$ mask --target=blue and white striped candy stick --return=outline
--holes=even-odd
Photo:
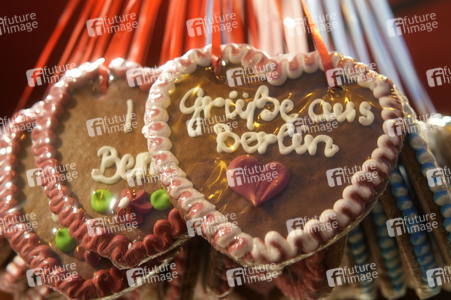
[[[417,230],[421,224],[420,223],[421,218],[415,205],[409,195],[407,186],[397,166],[392,172],[389,179],[392,194],[395,196],[398,209],[401,211],[404,225],[408,234],[410,234],[410,240],[425,283],[427,282],[426,270],[437,268],[437,265],[432,248],[427,236],[427,231]],[[439,287],[431,288],[430,289],[433,293],[438,292]]]
[[[403,296],[406,290],[406,276],[404,271],[398,246],[395,238],[389,236],[386,224],[388,219],[385,213],[382,205],[380,201],[378,201],[372,211],[373,221],[376,226],[377,238],[381,254],[385,262],[385,266],[387,270],[387,274],[391,281],[391,287],[393,291],[391,298],[395,298]]]
[[[355,262],[357,266],[360,266],[360,268],[356,268],[359,270],[359,274],[361,278],[365,276],[366,272],[361,272],[364,266],[370,264],[369,250],[368,249],[363,232],[359,225],[349,232],[348,237],[348,246]],[[377,289],[375,278],[370,280],[360,281],[361,290],[364,295],[363,299],[374,299]]]

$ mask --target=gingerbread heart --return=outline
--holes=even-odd
[[[261,165],[255,157],[245,155],[235,158],[229,165],[226,173],[228,182],[230,188],[250,201],[256,207],[278,195],[286,187],[289,182],[289,172],[284,165],[279,162],[271,162],[264,165]]]
[[[7,238],[12,249],[18,254],[7,268],[13,271],[6,276],[0,275],[3,284],[8,284],[8,292],[23,296],[25,286],[30,289],[26,293],[35,298],[51,291],[57,291],[69,299],[97,299],[106,297],[135,288],[127,285],[127,276],[126,272],[119,270],[106,258],[102,258],[96,253],[85,249],[80,243],[73,247],[63,241],[58,241],[55,232],[60,232],[61,226],[49,207],[46,194],[40,185],[44,182],[35,172],[34,160],[30,132],[25,131],[36,125],[36,117],[47,106],[45,102],[40,101],[31,108],[17,113],[11,120],[0,137],[0,148],[13,150],[0,152],[0,164],[3,175],[0,179],[0,193],[3,197],[0,201],[0,217],[2,221],[2,229],[1,236]],[[167,263],[167,256],[160,259],[145,263],[145,267],[151,269]],[[55,97],[56,88],[52,87],[49,92]],[[65,232],[66,242],[72,240]],[[7,253],[5,249],[0,250]]]
[[[144,124],[143,119],[147,94],[124,78],[127,72],[141,67],[118,58],[110,64],[108,71],[108,89],[101,89],[101,81],[106,79],[100,75],[101,60],[67,72],[64,78],[54,88],[55,95],[46,99],[42,113],[32,134],[33,140],[33,153],[36,159],[36,168],[42,169],[41,184],[48,196],[51,210],[56,216],[61,225],[69,228],[69,233],[85,248],[111,260],[119,268],[129,268],[158,257],[171,250],[187,239],[185,222],[176,209],[167,201],[156,206],[151,204],[151,195],[161,189],[160,178],[154,171],[152,159],[147,150],[146,140],[142,137],[141,128]],[[123,196],[123,190],[130,191],[130,196]],[[167,197],[157,197],[164,202]],[[47,201],[42,201],[41,205],[47,205]]]
[[[270,58],[264,53],[249,46],[230,44],[222,47],[221,74],[215,73],[211,65],[210,47],[194,50],[166,65],[159,79],[151,88],[148,99],[143,133],[148,139],[149,152],[175,205],[192,224],[199,224],[198,220],[203,220],[203,235],[218,249],[243,264],[268,263],[285,263],[300,259],[326,246],[348,232],[369,210],[378,196],[383,190],[391,168],[396,162],[403,139],[403,133],[396,129],[397,120],[403,116],[402,103],[391,81],[371,71],[365,66],[336,53],[332,55],[334,69],[323,72],[318,53],[292,55],[288,57]],[[283,191],[278,187],[248,185],[237,189],[227,181],[227,170],[236,158],[250,155],[263,165],[276,161],[287,168],[290,178]],[[164,169],[170,165],[171,174]]]

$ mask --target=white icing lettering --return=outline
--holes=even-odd
[[[217,139],[217,152],[219,153],[223,152],[230,153],[234,152],[238,147],[240,143],[240,139],[237,134],[234,133],[230,131],[230,127],[228,125],[224,124],[217,124],[213,127],[218,137]],[[227,140],[230,140],[228,139],[233,139],[233,144],[229,145],[226,144]],[[220,136],[222,137],[220,139],[219,136]]]
[[[139,153],[136,157],[136,165],[134,157],[130,154],[125,154],[120,158],[117,151],[114,147],[108,146],[103,146],[98,150],[97,155],[101,158],[100,169],[93,169],[91,172],[92,179],[99,182],[111,185],[117,183],[120,179],[128,180],[128,177],[144,177],[143,170],[150,170],[151,160],[150,154],[146,152]],[[113,167],[116,167],[115,173],[109,177],[105,175],[106,170]]]
[[[238,91],[231,91],[225,99],[220,97],[213,99],[205,93],[201,87],[196,87],[189,90],[182,98],[179,106],[182,113],[191,114],[191,118],[187,121],[188,133],[192,137],[202,135],[202,118],[210,118],[212,107],[224,107],[225,119],[234,119],[238,117],[246,121],[247,130],[254,130],[256,125],[254,121],[271,122],[280,114],[280,118],[286,122],[275,132],[269,134],[261,131],[257,132],[245,132],[240,136],[232,131],[229,125],[224,122],[217,122],[214,126],[214,130],[217,136],[217,149],[218,153],[224,152],[231,153],[237,150],[240,144],[247,153],[265,153],[269,145],[277,143],[281,154],[288,154],[294,151],[299,155],[307,152],[311,155],[316,155],[318,143],[325,143],[324,153],[326,157],[332,157],[340,148],[334,144],[332,137],[324,134],[313,136],[309,133],[303,136],[306,126],[296,133],[293,123],[299,118],[299,114],[294,111],[294,102],[288,98],[281,101],[269,96],[269,88],[263,84],[258,88],[252,101],[247,102],[239,97]],[[354,122],[357,112],[353,101],[346,101],[345,105],[337,102],[331,103],[321,99],[315,99],[308,105],[307,114],[313,123],[334,122],[333,128],[337,128],[337,124],[344,122]],[[374,121],[374,115],[371,111],[371,104],[365,101],[360,104],[358,122],[364,126],[370,126]],[[288,146],[284,145],[285,137],[291,137],[292,143]],[[249,95],[243,92],[243,98],[248,99]],[[186,102],[194,97],[192,105]]]
[[[299,115],[298,113],[288,114],[294,107],[294,103],[292,101],[288,99],[285,99],[281,102],[280,107],[280,113],[283,120],[286,120],[287,123],[291,123],[295,121],[298,117]]]
[[[298,154],[302,154],[308,151],[311,156],[315,155],[317,151],[317,145],[321,142],[325,144],[324,153],[326,157],[332,157],[339,149],[338,145],[333,144],[333,139],[326,135],[319,135],[314,137],[308,133],[303,139],[302,134],[296,133],[292,136],[292,144],[289,146],[285,146],[283,142],[284,140],[295,129],[288,127],[294,127],[294,125],[290,123],[282,125],[277,135],[273,134],[268,134],[264,132],[245,132],[241,137],[235,133],[231,132],[229,127],[224,124],[216,124],[215,128],[218,153],[226,152],[227,153],[232,153],[236,151],[240,144],[246,152],[251,154],[258,151],[259,154],[263,154],[267,151],[267,147],[271,144],[278,144],[280,153],[284,155],[288,154],[294,151]],[[233,143],[227,143],[228,139],[233,139]]]
[[[355,118],[356,114],[355,107],[353,102],[347,102],[345,111],[343,113],[343,105],[340,103],[336,103],[332,106],[330,103],[325,101],[321,99],[315,99],[310,105],[308,109],[308,114],[312,121],[317,123],[325,121],[330,122],[336,120],[341,123],[345,121],[352,122]],[[318,115],[315,113],[316,107],[321,107],[322,113]]]
[[[126,134],[127,133],[132,131],[132,127],[133,109],[133,101],[130,99],[129,98],[126,102],[127,108],[125,124],[123,130]]]
[[[363,115],[359,117],[359,123],[363,125],[364,126],[368,126],[372,124],[374,120],[374,115],[371,111],[371,105],[367,102],[365,101],[361,103],[359,107],[359,112]]]

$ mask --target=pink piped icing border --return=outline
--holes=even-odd
[[[50,210],[58,216],[59,223],[63,226],[69,228],[70,235],[81,243],[85,249],[97,252],[100,256],[108,258],[119,268],[130,268],[163,254],[183,241],[186,230],[186,223],[175,208],[170,211],[167,219],[158,220],[154,225],[152,234],[148,234],[140,241],[130,241],[125,235],[106,233],[89,237],[87,228],[89,219],[85,212],[73,196],[69,187],[59,180],[58,167],[60,163],[57,157],[57,151],[53,145],[57,138],[55,131],[58,127],[60,117],[64,110],[64,106],[69,100],[69,93],[89,80],[106,80],[100,76],[103,58],[93,63],[86,63],[75,69],[67,71],[63,78],[52,87],[49,94],[43,103],[42,111],[36,118],[37,125],[32,132],[32,138],[33,142],[32,151],[35,158],[35,167],[44,170],[41,175],[42,185],[49,200]],[[122,59],[116,59],[111,62],[108,72],[119,78],[126,78],[126,70],[141,67],[137,64],[128,62]],[[148,85],[140,88],[145,89],[151,87]]]
[[[28,269],[24,260],[19,256],[15,256],[12,261],[8,263],[4,270],[0,272],[0,290],[13,295],[15,299],[30,299],[39,300],[44,299],[53,292],[49,287],[43,286],[29,287],[27,283],[26,272]]]
[[[183,74],[189,74],[195,71],[198,66],[205,67],[211,65],[211,45],[201,49],[193,49],[181,57],[169,62],[163,67],[162,74],[151,88],[146,106],[145,126],[142,131],[148,142],[149,151],[155,161],[155,165],[170,196],[177,201],[177,206],[187,218],[204,218],[203,229],[205,238],[216,248],[243,264],[268,263],[281,263],[287,260],[299,259],[300,255],[312,254],[344,234],[345,228],[365,214],[365,206],[370,205],[384,188],[392,167],[396,162],[403,143],[404,136],[389,137],[387,129],[393,126],[391,120],[403,117],[402,104],[399,97],[389,94],[393,84],[389,79],[370,70],[363,64],[357,65],[365,70],[365,80],[359,79],[358,84],[371,90],[379,102],[382,108],[381,116],[384,121],[383,126],[384,134],[377,139],[377,148],[371,153],[371,158],[364,163],[361,171],[353,176],[366,175],[371,172],[371,165],[375,163],[378,176],[370,182],[356,181],[344,189],[342,199],[338,199],[333,206],[322,213],[319,220],[309,220],[303,229],[294,230],[286,237],[274,231],[267,232],[264,240],[253,237],[227,222],[216,222],[213,220],[227,220],[213,204],[206,200],[204,195],[194,188],[192,183],[178,166],[178,161],[171,151],[172,144],[170,140],[171,131],[168,122],[168,114],[166,110],[170,103],[170,93],[175,87],[175,80]],[[246,67],[275,63],[278,76],[271,81],[271,85],[281,85],[288,79],[298,79],[304,72],[312,73],[322,68],[319,55],[315,52],[307,54],[299,54],[270,59],[264,52],[247,45],[228,44],[222,47],[222,58],[226,61]],[[351,67],[357,64],[354,60],[332,52],[333,67]],[[339,224],[339,230],[314,234],[312,229],[322,223],[330,226],[332,221],[334,215]]]
[[[87,280],[82,279],[78,274],[69,274],[60,264],[56,258],[57,254],[33,232],[28,232],[26,223],[19,223],[7,222],[7,231],[2,234],[10,241],[11,246],[32,269],[39,268],[46,270],[55,270],[49,275],[58,278],[65,278],[65,280],[54,280],[51,287],[70,298],[85,299],[104,297],[118,292],[127,288],[125,272],[113,267],[95,272],[92,278]],[[0,217],[4,220],[12,218],[17,220],[20,213],[19,204],[17,200],[20,190],[16,183],[18,176],[16,169],[19,160],[18,155],[21,149],[21,140],[24,132],[14,129],[32,123],[45,107],[45,102],[39,101],[32,108],[21,111],[12,117],[0,139],[1,150],[0,155],[0,195]]]
[[[22,222],[5,222],[6,229],[0,233],[0,238],[7,237],[12,248],[18,254],[8,266],[6,272],[0,273],[0,289],[13,293],[17,290],[15,285],[18,279],[16,275],[25,273],[29,269],[41,268],[45,270],[53,270],[48,276],[56,279],[48,286],[71,299],[90,299],[107,297],[115,294],[127,292],[131,290],[127,283],[126,270],[121,270],[113,267],[97,270],[90,279],[85,280],[77,274],[71,274],[62,266],[57,258],[59,256],[34,232],[28,231],[27,224]],[[30,108],[21,111],[12,117],[6,128],[2,128],[4,133],[0,137],[0,218],[4,220],[13,219],[18,220],[21,213],[17,199],[20,189],[16,184],[18,177],[17,167],[19,160],[18,156],[21,150],[21,143],[25,132],[16,129],[25,128],[30,124],[36,121],[36,117],[41,114],[45,105],[45,101],[40,101]],[[27,290],[26,295],[41,296],[52,291],[45,286]],[[149,268],[159,264],[165,264],[175,253],[170,252],[160,257],[161,259],[146,263]],[[94,253],[83,249],[76,254],[77,259],[89,261]],[[66,278],[59,281],[58,278]]]

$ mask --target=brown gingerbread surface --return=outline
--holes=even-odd
[[[343,190],[349,183],[341,186],[329,187],[326,175],[328,169],[360,166],[370,157],[372,152],[377,146],[377,138],[383,134],[380,104],[369,89],[355,84],[348,84],[339,89],[329,89],[323,71],[318,71],[312,74],[304,73],[299,79],[287,81],[280,86],[273,86],[264,81],[259,81],[241,86],[229,87],[224,75],[217,79],[211,69],[198,67],[196,71],[178,81],[171,97],[171,102],[168,108],[172,147],[171,151],[179,161],[179,166],[193,183],[194,187],[205,194],[206,199],[216,205],[217,210],[227,215],[235,213],[238,226],[246,233],[263,239],[268,231],[276,231],[284,236],[288,235],[286,220],[297,218],[317,218],[324,210],[332,208],[335,201],[341,199]],[[331,104],[340,103],[344,106],[349,100],[355,104],[356,116],[353,122],[339,122],[336,129],[311,134],[325,134],[331,136],[340,149],[333,157],[324,157],[324,143],[319,143],[316,154],[311,156],[307,152],[300,155],[293,152],[287,155],[281,155],[276,142],[268,147],[265,154],[251,153],[262,165],[274,161],[280,162],[289,170],[290,176],[289,184],[280,194],[255,208],[252,203],[229,188],[226,176],[227,166],[236,157],[247,154],[240,145],[234,153],[218,153],[216,135],[213,130],[213,125],[209,125],[204,134],[194,137],[188,135],[186,122],[191,118],[193,114],[182,114],[179,107],[181,100],[187,91],[195,87],[201,87],[206,95],[214,99],[218,97],[226,98],[231,91],[237,91],[239,95],[247,104],[252,101],[256,90],[261,85],[269,86],[269,96],[276,98],[280,101],[287,98],[292,100],[295,106],[290,113],[299,113],[300,118],[308,117],[308,105],[320,97]],[[271,122],[262,121],[258,116],[262,109],[256,109],[254,116],[255,132],[277,133],[277,129],[286,122],[279,115]],[[375,118],[371,125],[365,127],[359,123],[359,106],[362,101],[368,101]],[[238,117],[227,122],[238,122],[232,131],[240,136],[247,131],[246,121]],[[224,107],[212,107],[210,119],[223,121],[225,117]],[[196,98],[191,95],[186,104],[192,106]],[[291,142],[287,136],[283,142],[287,147]],[[249,93],[249,98],[242,97],[243,93]]]
[[[20,161],[18,168],[19,177],[18,182],[22,192],[19,199],[24,213],[28,215],[35,214],[36,218],[30,218],[30,223],[37,222],[33,227],[33,231],[40,237],[42,243],[49,245],[59,260],[61,265],[65,267],[70,272],[76,272],[85,280],[93,278],[94,273],[101,269],[109,269],[113,265],[107,260],[102,258],[98,265],[93,266],[85,261],[81,261],[75,257],[72,251],[65,253],[58,249],[55,244],[55,231],[63,227],[52,219],[52,214],[49,208],[48,200],[41,186],[36,185],[33,187],[27,184],[26,171],[34,168],[34,158],[31,152],[31,141],[27,135],[22,144],[22,150],[19,157]],[[71,268],[75,265],[75,269]]]
[[[116,199],[120,197],[121,191],[131,187],[127,181],[122,178],[113,184],[107,184],[95,181],[91,175],[92,169],[100,169],[101,159],[96,152],[103,146],[110,146],[117,150],[119,159],[129,153],[135,160],[139,153],[147,152],[146,139],[142,136],[141,129],[144,124],[143,119],[147,94],[138,89],[130,88],[124,80],[116,80],[109,85],[106,95],[99,99],[93,91],[95,84],[89,83],[72,94],[70,100],[66,106],[56,133],[58,137],[56,141],[56,148],[59,153],[61,165],[68,165],[75,163],[79,178],[64,183],[71,189],[73,197],[77,199],[81,206],[90,218],[106,218],[110,219],[116,215],[115,210],[104,214],[99,213],[91,208],[91,197],[94,191],[101,189],[110,191]],[[150,212],[144,215],[144,222],[136,228],[119,232],[127,237],[130,241],[141,240],[147,235],[153,232],[153,226],[158,220],[167,218],[170,209],[159,211],[153,208]],[[107,130],[101,129],[102,134],[89,137],[87,121],[96,118],[106,118],[105,125]],[[133,188],[137,190],[144,189],[149,195],[156,190],[162,188],[157,177],[150,177],[146,180],[142,180],[143,185],[136,184]],[[127,107],[126,103],[130,98],[133,103],[134,118],[131,132],[126,133],[119,129],[123,128]],[[116,171],[116,166],[114,165],[105,170],[104,175],[110,178]]]

